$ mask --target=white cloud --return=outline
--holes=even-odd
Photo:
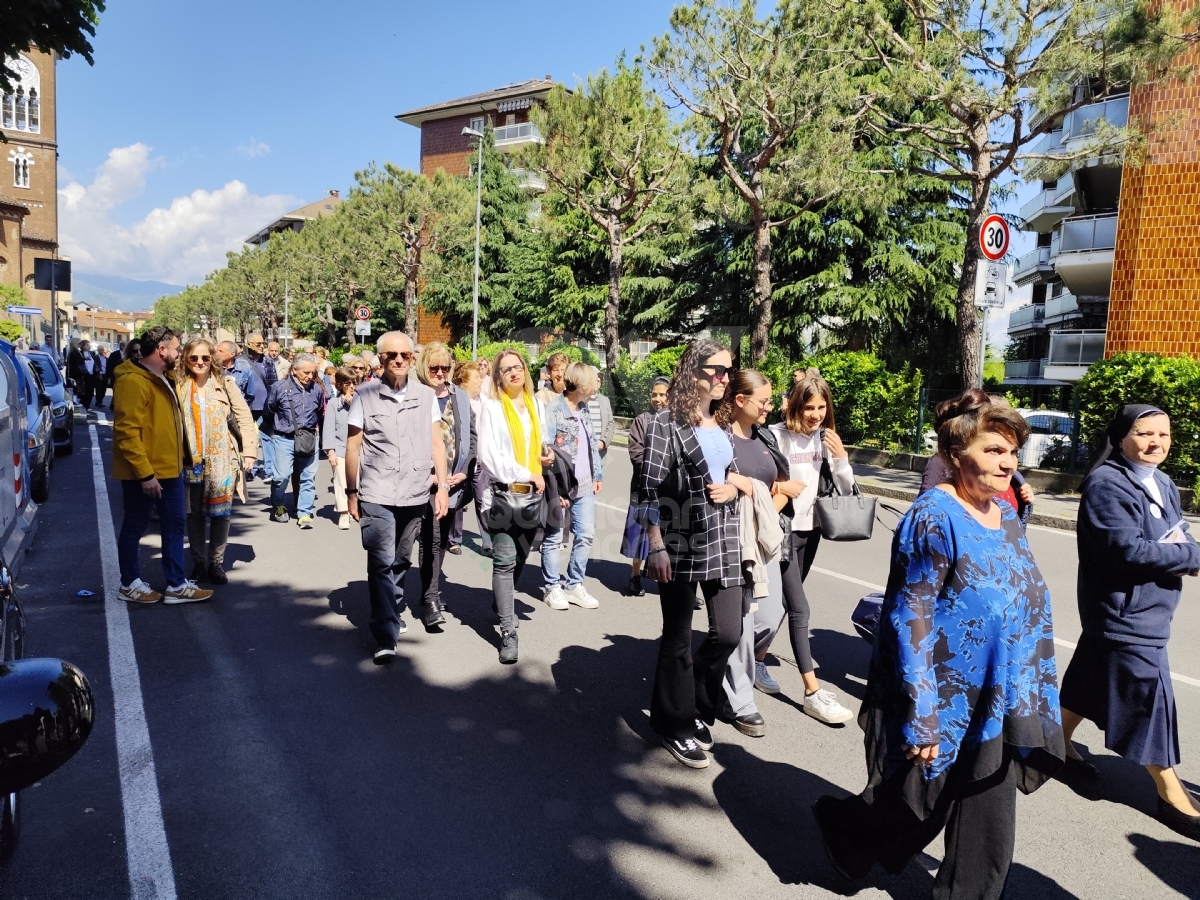
[[[168,207],[152,209],[142,220],[126,227],[111,220],[111,212],[144,191],[147,175],[163,166],[162,160],[151,156],[151,147],[138,143],[113,149],[89,186],[64,176],[65,187],[60,188],[60,241],[64,254],[72,257],[78,270],[175,283],[198,283],[208,273],[224,264],[226,251],[241,249],[245,238],[289,209],[299,206],[302,201],[289,195],[254,195],[242,181],[234,180],[211,192],[200,188],[185,196],[176,197]]]
[[[272,150],[269,144],[251,138],[249,142],[244,142],[237,147],[236,151],[241,155],[247,159],[251,159],[270,154]]]

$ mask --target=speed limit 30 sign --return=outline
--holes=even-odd
[[[989,260],[994,262],[1000,260],[1007,254],[1010,244],[1010,228],[1000,215],[992,214],[985,219],[981,227],[979,235],[980,248],[984,256]]]
[[[371,318],[371,311],[369,307],[364,305],[358,306],[355,311],[355,318],[361,322],[368,322]]]

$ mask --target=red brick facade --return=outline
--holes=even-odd
[[[431,176],[440,168],[450,175],[464,176],[470,173],[469,158],[475,149],[475,139],[462,133],[463,128],[468,127],[473,118],[483,118],[495,127],[506,123],[510,115],[515,125],[529,121],[528,110],[523,109],[497,117],[496,113],[479,111],[424,122],[421,127],[421,174]]]

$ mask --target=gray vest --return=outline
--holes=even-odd
[[[359,457],[358,489],[361,500],[387,506],[416,506],[429,502],[431,493],[433,404],[437,401],[432,389],[410,375],[404,400],[399,402],[382,381],[367,382],[359,386],[356,397],[362,405],[363,419],[362,441]]]

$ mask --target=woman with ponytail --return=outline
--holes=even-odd
[[[663,624],[651,702],[651,724],[670,753],[683,765],[693,768],[707,768],[713,740],[710,727],[725,705],[723,680],[729,656],[740,640],[742,619],[742,581],[737,504],[738,489],[725,480],[734,455],[730,434],[714,419],[715,406],[723,398],[733,370],[730,352],[717,342],[701,339],[690,343],[683,354],[668,393],[668,408],[656,414],[647,426],[639,498],[639,520],[648,533],[647,575],[658,582]],[[697,587],[707,605],[709,632],[692,658],[692,623]]]
[[[504,350],[498,354],[491,368],[493,386],[492,399],[483,400],[479,430],[479,457],[482,468],[481,525],[487,529],[492,544],[494,605],[500,618],[501,638],[500,663],[517,663],[518,649],[514,591],[531,549],[538,525],[491,515],[497,491],[511,492],[515,495],[544,494],[547,485],[541,468],[553,464],[553,452],[543,444],[542,429],[545,411],[534,395],[534,387],[523,357],[515,350]]]

